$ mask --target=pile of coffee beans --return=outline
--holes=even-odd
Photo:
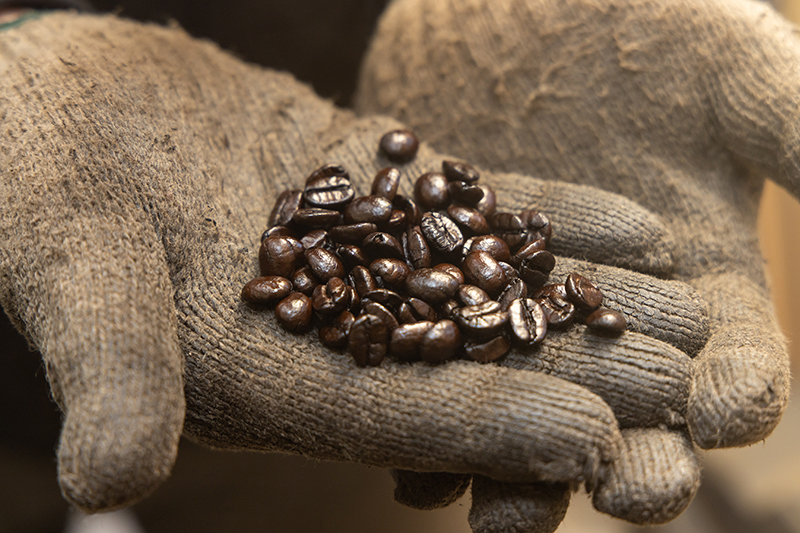
[[[241,299],[256,305],[276,304],[274,312],[279,323],[288,331],[302,333],[317,325],[320,341],[329,348],[346,349],[360,366],[378,366],[387,354],[399,360],[439,362],[462,356],[481,362],[494,361],[506,354],[513,344],[533,346],[542,342],[548,329],[566,328],[577,319],[600,332],[619,334],[628,326],[622,313],[601,307],[603,295],[589,280],[574,272],[562,283],[547,283],[556,259],[546,248],[553,229],[547,216],[531,209],[516,213],[497,211],[495,191],[479,182],[479,171],[463,162],[443,161],[441,172],[428,172],[416,179],[413,198],[397,194],[402,173],[392,166],[377,172],[369,195],[358,197],[345,168],[331,163],[312,172],[302,189],[282,192],[269,218],[269,228],[263,233],[259,256],[261,275],[245,284]],[[400,130],[387,133],[381,140],[379,150],[391,162],[403,164],[413,159],[419,146],[413,133]]]

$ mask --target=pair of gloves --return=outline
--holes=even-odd
[[[446,505],[472,484],[474,531],[553,531],[564,516],[572,490],[585,483],[598,510],[640,524],[665,522],[686,508],[700,482],[695,448],[741,446],[762,440],[776,427],[788,399],[789,375],[785,345],[773,315],[754,228],[763,174],[797,194],[797,64],[800,48],[791,26],[762,3],[730,0],[450,0],[395,0],[383,16],[362,71],[355,112],[336,108],[287,75],[247,65],[177,29],[72,13],[33,14],[0,31],[0,300],[7,313],[43,356],[53,395],[66,414],[58,451],[60,483],[66,499],[88,512],[124,506],[149,494],[170,474],[181,434],[218,448],[278,451],[394,468],[399,500],[422,509]],[[504,209],[540,208],[554,221],[553,250],[559,257],[553,280],[575,271],[586,274],[629,319],[629,331],[613,340],[576,327],[550,335],[539,350],[516,350],[495,366],[459,361],[437,366],[384,362],[380,368],[358,369],[349,356],[323,348],[314,335],[288,335],[269,314],[250,309],[237,295],[258,270],[258,241],[277,193],[299,186],[312,169],[330,161],[345,165],[363,195],[377,170],[389,164],[375,151],[381,134],[404,124],[425,142],[414,162],[401,167],[405,195],[415,177],[454,156],[478,165]]]

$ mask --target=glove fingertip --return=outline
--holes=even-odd
[[[391,473],[396,485],[394,497],[397,502],[408,507],[420,510],[431,510],[449,506],[463,496],[468,488],[473,475],[441,472],[419,472],[397,469],[393,469]]]
[[[473,501],[468,520],[474,533],[550,533],[556,530],[563,520],[569,504],[571,493],[568,485],[564,483],[537,483],[517,484],[500,482],[487,477],[475,475],[473,480],[472,493]]]

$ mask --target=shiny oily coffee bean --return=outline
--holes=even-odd
[[[346,310],[339,314],[336,319],[332,322],[330,326],[325,326],[319,329],[319,337],[322,344],[332,348],[342,348],[347,345],[347,340],[350,329],[355,320],[354,314]]]
[[[397,328],[399,324],[396,318],[387,307],[379,303],[372,301],[368,301],[363,304],[362,311],[365,314],[369,314],[377,316],[382,320],[390,332]]]
[[[462,269],[465,277],[468,282],[479,287],[485,291],[493,298],[499,295],[507,284],[506,276],[503,270],[496,260],[488,253],[483,251],[474,251],[469,254],[462,264]]]
[[[313,230],[301,237],[300,241],[304,250],[316,247],[322,247],[331,251],[333,251],[333,241],[328,237],[328,232],[322,229]]]
[[[438,322],[424,334],[420,347],[420,358],[429,363],[440,363],[451,359],[454,357],[461,345],[461,333],[459,329],[453,321],[448,319],[445,319]]]
[[[565,284],[555,284],[549,284],[539,288],[532,293],[532,298],[537,299],[555,297],[564,300],[568,300]]]
[[[326,284],[317,286],[314,290],[311,297],[314,310],[321,314],[326,315],[335,313],[339,313],[349,307],[350,303],[350,294],[346,285],[340,278],[334,277],[329,280]]]
[[[336,210],[341,210],[355,198],[355,192],[349,179],[341,176],[332,176],[317,179],[307,184],[304,191],[304,198],[307,205],[312,207]]]
[[[417,205],[412,199],[401,195],[396,195],[393,204],[394,208],[402,210],[406,215],[406,224],[409,226],[419,225],[422,214]]]
[[[450,263],[440,263],[433,267],[436,271],[437,270],[444,272],[453,276],[457,280],[460,285],[465,283],[465,277],[461,269],[454,265]]]
[[[363,297],[368,293],[379,288],[380,288],[369,269],[367,267],[358,265],[350,271],[349,277],[351,284],[356,290],[361,297]]]
[[[406,290],[409,295],[413,297],[418,298],[430,304],[435,305],[442,303],[452,298],[457,290],[460,284],[456,278],[442,271],[429,268],[423,268],[411,272],[406,279]]]
[[[511,346],[504,337],[500,336],[492,339],[484,343],[467,342],[464,346],[464,351],[469,358],[477,362],[483,363],[487,363],[495,361],[507,354]]]
[[[446,216],[436,212],[428,212],[423,215],[420,226],[422,232],[427,242],[436,250],[446,253],[452,252],[459,248],[464,242],[463,236],[457,225],[451,219]]]
[[[275,226],[266,230],[262,233],[261,240],[262,241],[269,237],[283,236],[288,237],[294,237],[294,234],[292,230],[285,226]]]
[[[484,251],[490,254],[497,262],[508,262],[511,258],[510,250],[507,244],[500,238],[494,235],[480,235],[469,238],[465,242],[462,249],[462,261],[471,251]]]
[[[535,345],[542,342],[547,332],[547,320],[541,307],[535,300],[528,298],[523,298],[512,301],[508,309],[509,317],[509,327],[514,339],[521,343],[529,345]]]
[[[519,276],[532,288],[538,287],[546,283],[550,273],[555,265],[555,258],[549,251],[540,251],[532,254],[520,262],[519,270]]]
[[[395,130],[389,132],[382,136],[379,143],[379,151],[390,161],[402,164],[413,160],[417,153],[419,146],[419,142],[416,136],[413,132],[406,130]]]
[[[586,278],[574,272],[568,275],[565,285],[566,292],[569,300],[579,308],[585,310],[598,308],[602,303],[603,299],[603,293]]]
[[[300,292],[309,296],[313,293],[314,289],[319,285],[319,282],[314,275],[312,270],[307,265],[297,269],[293,274],[291,280],[295,291]]]
[[[474,167],[466,163],[447,160],[442,161],[442,169],[444,174],[449,181],[460,181],[472,184],[478,181],[480,177],[478,170]]]
[[[571,302],[555,294],[551,294],[543,298],[536,298],[544,313],[549,327],[554,329],[565,328],[573,322],[576,312],[575,307]]]
[[[398,312],[398,318],[401,323],[412,323],[422,321],[438,321],[438,315],[433,307],[422,300],[412,297],[402,304]]]
[[[495,191],[490,186],[483,184],[478,186],[483,192],[483,197],[474,207],[487,219],[495,213],[497,203]]]
[[[497,299],[498,302],[503,310],[507,310],[512,302],[517,299],[526,297],[528,292],[527,284],[520,278],[515,278],[510,280]]]
[[[382,319],[374,315],[364,314],[356,319],[352,325],[348,337],[347,350],[353,357],[357,365],[362,367],[379,365],[386,355],[389,336],[389,331]]]
[[[358,314],[361,308],[361,300],[359,295],[353,287],[347,286],[349,302],[349,309],[353,314]]]
[[[386,258],[383,258],[374,260],[370,265],[369,270],[376,279],[381,279],[386,287],[398,289],[402,289],[407,277],[411,272],[411,268],[404,262],[398,259]]]
[[[393,236],[384,232],[376,232],[367,236],[362,242],[361,248],[369,257],[376,258],[389,257],[387,258],[403,259],[404,256],[402,247],[397,239]]]
[[[391,201],[395,198],[401,177],[401,174],[399,170],[393,167],[387,167],[378,172],[373,181],[372,186],[371,195],[386,198]]]
[[[263,277],[257,277],[245,284],[241,293],[241,298],[248,303],[257,304],[268,304],[284,299],[292,290],[292,284],[287,278],[279,276],[265,276]]]
[[[370,262],[369,258],[360,247],[350,244],[346,244],[338,247],[336,251],[337,254],[340,258],[346,270],[350,270],[358,265],[368,266]]]
[[[393,330],[391,334],[390,346],[389,351],[392,356],[402,361],[410,362],[420,360],[420,346],[425,335],[434,325],[434,321],[416,321],[418,322],[404,324]]]
[[[476,210],[469,207],[451,205],[447,210],[448,216],[466,233],[476,235],[482,235],[489,232],[489,227],[487,222],[483,216]]]
[[[426,209],[445,209],[450,203],[450,198],[447,179],[443,174],[436,172],[428,172],[419,177],[415,183],[414,194],[414,198],[419,205]]]
[[[505,212],[496,213],[487,219],[492,230],[492,233],[504,240],[512,251],[516,250],[525,243],[527,238],[526,229],[520,217],[512,213]]]
[[[376,196],[365,196],[354,199],[347,207],[344,212],[344,219],[347,224],[362,223],[367,223],[382,224],[386,222],[390,219],[392,212],[392,202],[388,199]]]
[[[266,276],[274,275],[287,278],[291,277],[297,266],[298,260],[296,249],[289,237],[269,237],[262,242],[259,252],[259,260],[261,275]]]
[[[308,265],[319,280],[326,282],[332,278],[344,278],[346,273],[343,265],[340,259],[333,253],[323,248],[314,248],[305,251],[305,257]]]
[[[295,211],[302,206],[303,191],[297,190],[287,190],[280,194],[275,204],[268,220],[268,226],[286,226],[292,221]]]
[[[329,236],[338,243],[347,244],[360,244],[367,235],[378,231],[378,226],[373,223],[366,222],[346,225],[332,226],[328,232]]]
[[[503,270],[506,275],[507,280],[510,282],[510,280],[519,278],[519,274],[517,270],[513,266],[508,263],[502,261],[498,261],[498,263]]]
[[[302,293],[292,292],[285,298],[278,303],[275,309],[275,316],[283,328],[291,332],[301,332],[305,331],[310,327],[313,315],[313,309],[311,299]]]
[[[401,234],[407,227],[407,217],[404,211],[393,209],[392,213],[388,221],[382,225],[382,229],[387,232],[397,235]]]
[[[339,223],[341,215],[338,211],[318,208],[302,208],[295,211],[292,220],[294,223],[308,229],[326,229]]]
[[[491,300],[488,294],[482,289],[473,285],[461,285],[457,292],[457,297],[464,306],[473,306],[482,304]]]
[[[419,226],[414,226],[403,233],[401,240],[406,262],[415,269],[425,268],[430,267],[432,259],[430,250]]]
[[[453,299],[451,299],[442,304],[440,313],[442,317],[448,318],[452,318],[454,312],[461,308],[461,306],[459,302]]]
[[[627,320],[623,314],[615,310],[605,308],[601,308],[593,312],[587,317],[585,322],[587,326],[598,332],[615,335],[623,333],[627,327]]]
[[[362,305],[368,301],[375,301],[389,308],[392,312],[396,312],[404,302],[403,298],[398,293],[388,289],[379,288],[362,295]]]
[[[477,206],[485,194],[482,189],[475,185],[470,185],[461,181],[451,181],[448,185],[448,192],[453,203],[473,207]]]
[[[500,334],[509,320],[509,312],[503,311],[498,303],[493,301],[489,301],[482,304],[460,308],[452,313],[452,318],[468,337],[479,340],[486,340]]]
[[[334,177],[340,177],[349,180],[349,175],[344,167],[338,164],[326,164],[313,171],[306,179],[305,185],[308,185],[320,179]]]
[[[524,210],[519,216],[529,231],[536,234],[536,238],[541,238],[545,240],[545,242],[549,242],[552,232],[552,226],[548,217],[543,213],[533,210]]]

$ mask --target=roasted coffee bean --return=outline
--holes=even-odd
[[[438,322],[424,334],[420,347],[420,356],[422,360],[431,363],[439,363],[452,359],[461,345],[461,333],[453,320],[445,319]]]
[[[366,301],[374,301],[380,303],[388,308],[393,312],[397,312],[404,301],[402,297],[398,293],[388,289],[379,288],[362,295],[362,305],[366,303]]]
[[[312,305],[315,311],[321,314],[328,314],[339,313],[349,307],[350,303],[350,295],[344,282],[339,277],[333,277],[326,284],[317,286],[314,290],[312,296]]]
[[[335,210],[341,210],[355,198],[355,192],[349,179],[341,176],[332,176],[317,179],[307,184],[304,191],[304,198],[307,205],[311,207]]]
[[[565,284],[549,284],[536,289],[532,294],[532,298],[537,299],[555,297],[564,300],[568,300],[568,296],[566,290]]]
[[[525,210],[520,215],[521,219],[531,233],[536,235],[535,239],[544,239],[546,243],[550,241],[552,230],[552,226],[548,217],[543,213],[533,210]]]
[[[451,219],[446,216],[436,212],[428,212],[423,215],[420,226],[422,232],[427,242],[435,249],[441,252],[448,253],[453,252],[463,244],[463,236],[457,225]]]
[[[404,258],[403,250],[401,245],[395,237],[385,232],[376,232],[366,236],[362,243],[362,248],[367,255],[374,258],[386,257],[400,259]]]
[[[586,325],[596,331],[615,335],[623,333],[627,327],[627,320],[623,314],[615,310],[604,308],[600,308],[589,315],[585,320]]]
[[[371,263],[369,269],[372,274],[376,279],[380,278],[386,287],[396,289],[402,289],[407,277],[411,273],[411,268],[404,262],[398,259],[386,258],[380,258]]]
[[[529,345],[535,345],[542,342],[547,332],[547,321],[540,305],[532,299],[528,298],[521,298],[512,301],[508,309],[510,330],[515,340],[521,343]]]
[[[483,216],[476,210],[469,207],[452,205],[446,210],[449,216],[465,233],[475,235],[483,235],[489,232],[489,227],[487,222]]]
[[[352,313],[356,314],[360,311],[361,307],[361,300],[359,295],[353,287],[349,286],[346,288],[348,289],[349,309]]]
[[[603,299],[603,293],[586,278],[574,272],[569,274],[565,283],[565,287],[568,298],[573,303],[579,308],[585,310],[598,308],[602,303]]]
[[[324,326],[320,328],[318,333],[320,342],[324,345],[331,348],[343,348],[347,343],[347,335],[344,331],[332,326]]]
[[[479,187],[483,192],[483,197],[474,207],[487,219],[495,213],[496,209],[496,196],[494,191],[490,186],[483,184],[479,185]]]
[[[319,282],[314,275],[312,270],[307,265],[297,269],[293,274],[291,280],[295,291],[300,292],[309,296],[313,293],[313,291],[319,283]]]
[[[381,304],[373,301],[368,301],[363,304],[362,311],[365,314],[371,314],[379,317],[384,323],[390,332],[397,328],[399,324],[396,318],[388,308]]]
[[[430,250],[419,226],[414,226],[406,231],[402,236],[402,245],[406,262],[415,269],[425,268],[430,267],[432,259]]]
[[[311,299],[307,296],[298,292],[293,292],[278,303],[275,309],[275,316],[283,328],[291,332],[302,332],[308,329],[311,324],[313,313],[313,309]]]
[[[553,284],[544,287],[540,290],[535,292],[533,297],[540,305],[544,314],[550,328],[564,328],[573,322],[576,313],[575,306],[567,299],[566,290],[563,284]]]
[[[452,318],[454,312],[461,308],[461,306],[457,300],[451,299],[442,304],[441,309],[441,315],[446,318]]]
[[[504,240],[512,251],[516,250],[525,243],[527,238],[526,227],[519,216],[512,213],[504,212],[499,212],[488,218],[489,225],[492,229],[492,233]]]
[[[410,198],[398,194],[393,201],[393,206],[397,209],[403,210],[406,215],[406,222],[408,226],[419,225],[422,214],[414,201]]]
[[[503,270],[506,275],[506,277],[509,282],[514,279],[518,279],[519,277],[518,271],[514,267],[508,263],[502,261],[498,261],[498,263]]]
[[[347,244],[360,244],[366,236],[377,231],[378,227],[373,223],[366,222],[362,223],[336,226],[331,227],[327,234],[338,243]]]
[[[398,312],[398,318],[401,323],[412,323],[422,321],[434,321],[438,320],[438,316],[435,310],[428,304],[422,300],[412,297],[402,304]]]
[[[466,163],[446,160],[442,161],[442,171],[449,181],[459,181],[472,184],[478,181],[480,177],[480,175],[476,168]]]
[[[400,180],[401,174],[399,170],[393,167],[387,167],[378,172],[374,179],[372,186],[371,195],[386,198],[391,201],[395,198]]]
[[[458,281],[459,285],[465,283],[465,278],[462,270],[453,264],[449,263],[439,263],[432,268],[449,274],[454,277]]]
[[[292,221],[296,224],[305,228],[314,229],[312,228],[324,229],[335,225],[339,223],[341,215],[338,211],[318,208],[302,208],[296,210],[293,216]]]
[[[521,278],[515,278],[510,280],[499,296],[497,300],[503,310],[507,310],[512,302],[517,299],[526,297],[528,292],[527,284]]]
[[[470,306],[479,305],[491,300],[490,296],[482,289],[473,285],[461,285],[456,293],[458,298],[464,306]]]
[[[358,265],[368,266],[370,262],[369,258],[360,247],[350,244],[346,244],[338,247],[336,251],[347,271]]]
[[[349,180],[349,175],[343,166],[338,164],[326,164],[312,172],[306,179],[305,184],[307,185],[320,179],[334,177],[340,177]]]
[[[463,262],[462,267],[466,280],[470,283],[479,287],[485,291],[493,298],[499,295],[501,291],[505,288],[507,281],[505,273],[498,263],[489,253],[478,250],[470,253]]]
[[[485,194],[482,189],[475,185],[470,185],[461,181],[451,181],[448,185],[448,192],[453,203],[473,207],[477,206]]]
[[[511,257],[510,251],[508,245],[500,238],[494,235],[477,235],[466,240],[462,249],[462,262],[471,251],[484,251],[490,254],[497,262],[506,262],[510,261]]]
[[[266,230],[262,233],[261,240],[262,241],[269,237],[282,236],[290,237],[294,237],[293,231],[289,228],[285,226],[275,226]]]
[[[383,321],[375,315],[365,314],[356,319],[352,325],[348,337],[347,350],[354,358],[357,365],[362,367],[371,366],[379,366],[386,354],[389,335],[388,329]]]
[[[247,302],[255,304],[269,304],[280,300],[286,297],[292,290],[292,284],[287,278],[279,276],[265,276],[255,278],[247,283],[242,289],[241,298]]]
[[[347,207],[344,212],[344,219],[347,224],[362,223],[368,223],[381,224],[386,222],[390,219],[392,212],[392,203],[388,199],[376,196],[365,196],[353,200]]]
[[[390,161],[401,164],[409,162],[415,157],[419,147],[419,141],[412,131],[405,130],[395,130],[389,132],[382,136],[379,143],[379,151]]]
[[[325,283],[332,278],[344,278],[346,273],[343,265],[340,259],[333,253],[323,248],[313,248],[305,251],[305,257],[308,264],[317,278]]]
[[[482,363],[487,363],[495,361],[507,354],[510,349],[510,345],[504,337],[500,336],[492,339],[484,343],[466,342],[464,348],[466,355],[473,360]]]
[[[406,279],[406,290],[410,296],[418,298],[423,300],[430,304],[436,305],[444,302],[453,297],[460,284],[456,278],[442,271],[429,268],[423,268],[411,272]]]
[[[520,262],[519,271],[520,277],[528,284],[530,288],[536,288],[546,283],[547,279],[555,264],[555,258],[549,251],[540,251],[532,254]]]
[[[331,325],[343,331],[346,335],[349,334],[351,327],[355,320],[355,317],[351,311],[345,310],[337,316]]]
[[[527,243],[520,247],[512,259],[511,262],[514,266],[518,268],[522,260],[527,258],[538,252],[545,250],[546,245],[545,240],[541,238]]]
[[[410,362],[419,360],[420,347],[425,334],[434,326],[434,322],[430,321],[420,321],[413,323],[403,324],[391,332],[390,351],[391,355],[402,361]]]
[[[295,247],[289,237],[269,237],[262,242],[259,252],[259,260],[261,275],[266,276],[275,275],[290,278],[297,266],[298,258]]]
[[[292,219],[296,210],[300,208],[302,203],[303,192],[298,190],[289,190],[283,192],[278,198],[268,220],[269,227],[278,226],[287,226]]]
[[[444,175],[438,172],[429,172],[420,176],[415,183],[414,194],[414,198],[418,204],[427,209],[444,209],[450,204],[450,197],[448,189],[448,182]]]
[[[502,310],[500,304],[494,301],[489,301],[479,305],[469,306],[460,308],[452,313],[452,318],[459,326],[468,337],[482,341],[487,340],[500,334],[507,323],[509,318],[509,313]]]
[[[353,268],[350,273],[349,277],[351,284],[356,290],[361,297],[374,290],[380,288],[369,269],[367,267],[359,265]]]
[[[313,230],[301,237],[300,241],[304,250],[316,247],[321,247],[333,252],[333,241],[328,237],[328,232],[322,229]]]
[[[387,232],[397,235],[401,234],[407,227],[407,218],[405,212],[397,209],[393,209],[390,219],[386,223],[382,225],[382,229]]]

